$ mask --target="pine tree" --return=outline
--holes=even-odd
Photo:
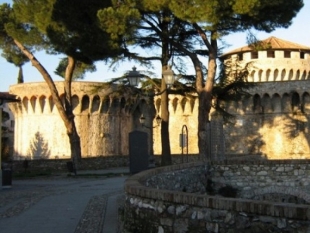
[[[175,55],[187,56],[192,60],[196,75],[196,88],[199,98],[198,128],[199,154],[204,157],[207,153],[207,131],[209,119],[209,115],[211,108],[217,68],[217,60],[220,56],[218,42],[223,36],[233,33],[253,29],[270,32],[279,27],[288,27],[298,12],[303,6],[303,0],[288,1],[284,0],[275,1],[253,0],[246,1],[242,0],[234,0],[230,1],[222,0],[160,0],[156,1],[142,0],[125,0],[121,1],[115,0],[113,6],[99,12],[98,15],[106,31],[110,33],[115,40],[121,38],[133,46],[139,46],[144,49],[149,49],[158,46],[161,52],[157,58],[162,62],[162,71],[166,70],[169,60]],[[168,164],[171,162],[169,151],[169,139],[168,124],[169,114],[167,110],[168,97],[166,92],[162,97],[162,143],[163,157],[167,153]],[[204,65],[209,70],[206,72],[200,59],[200,55],[208,56],[208,62]],[[134,57],[140,61],[144,62],[156,57]],[[149,40],[141,40],[144,36],[148,36]],[[166,88],[164,81],[161,91]],[[195,35],[200,37],[198,42]],[[175,20],[180,23],[174,25]]]
[[[91,64],[97,60],[107,60],[113,56],[117,56],[120,52],[119,43],[115,42],[111,43],[110,36],[100,28],[97,17],[97,11],[110,5],[110,1],[94,0],[87,1],[81,0],[74,1],[58,0],[48,0],[44,1],[38,0],[15,0],[12,7],[7,4],[0,5],[0,44],[8,43],[16,45],[32,64],[40,73],[50,89],[51,95],[66,128],[69,139],[72,159],[76,164],[81,157],[81,152],[80,139],[75,126],[73,110],[71,100],[71,85],[75,68],[77,62],[82,62],[87,64]],[[41,63],[35,57],[32,52],[40,50],[43,50],[51,54],[64,54],[68,61],[64,76],[65,104],[63,105],[58,91],[52,78]]]

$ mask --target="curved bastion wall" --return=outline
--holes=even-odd
[[[114,98],[110,95],[113,90],[100,88],[103,83],[81,82],[72,82],[72,100],[74,108],[75,120],[76,127],[81,139],[82,156],[117,155],[127,154],[128,148],[128,134],[121,133],[131,131],[134,127],[134,121],[130,110],[130,106],[126,106],[126,97]],[[53,101],[46,83],[26,83],[17,85],[10,86],[10,93],[15,93],[22,102],[16,103],[11,103],[10,107],[14,114],[15,120],[15,143],[14,147],[16,156],[30,156],[35,159],[40,154],[49,155],[49,158],[66,158],[70,157],[70,147],[68,138],[64,124]],[[63,82],[56,82],[57,89],[62,99],[64,91]]]
[[[310,122],[310,97],[309,93],[310,85],[310,47],[300,45],[273,37],[261,41],[265,48],[259,52],[249,45],[232,51],[222,56],[222,59],[232,67],[232,74],[236,74],[238,67],[247,67],[249,74],[247,77],[248,82],[255,85],[247,91],[252,95],[249,97],[244,97],[239,101],[232,101],[221,104],[227,111],[232,114],[235,118],[229,122],[224,122],[222,136],[225,137],[225,151],[227,155],[244,154],[260,154],[269,159],[310,159],[310,138],[309,134]],[[221,117],[214,115],[212,119],[221,121]],[[231,75],[231,80],[235,77]]]
[[[223,123],[223,129],[225,137],[225,149],[227,154],[262,154],[269,159],[310,159],[310,137],[309,133],[310,123],[310,96],[309,92],[310,84],[309,80],[291,81],[272,83],[263,82],[256,84],[250,91],[251,97],[244,98],[237,102],[229,102],[223,103],[227,111],[235,116],[233,120]],[[213,116],[213,120],[216,120],[216,116]]]
[[[129,232],[162,232],[166,233],[173,232],[224,232],[308,232],[310,224],[310,199],[309,190],[310,186],[309,173],[310,164],[309,160],[291,161],[280,160],[276,161],[232,161],[213,163],[208,166],[201,162],[182,164],[148,170],[130,177],[125,183],[126,198],[123,213],[125,229]],[[238,189],[236,198],[224,197],[219,194],[220,188],[229,186]],[[212,195],[205,192],[210,189],[207,184],[212,182],[214,190],[219,190]]]
[[[128,134],[133,131],[138,130],[148,133],[149,145],[150,154],[161,154],[161,145],[160,126],[157,125],[155,117],[160,114],[160,96],[156,96],[153,103],[150,99],[144,98],[137,100],[129,97],[125,95],[120,97],[113,95],[113,89],[104,87],[102,82],[72,82],[72,101],[76,127],[81,139],[82,157],[118,155],[129,155]],[[14,85],[10,87],[10,93],[17,95],[21,102],[17,103],[10,103],[10,108],[15,116],[15,136],[14,149],[16,158],[30,156],[35,159],[44,156],[51,158],[66,158],[70,157],[70,147],[68,138],[64,124],[53,101],[46,83],[40,82],[38,83],[26,83]],[[188,154],[194,154],[198,153],[197,141],[197,115],[198,101],[194,98],[188,98],[176,95],[170,95],[174,97],[169,100],[170,122],[169,126],[170,132],[171,150],[173,154],[180,154],[181,150],[179,144],[179,135],[181,132],[182,125],[186,124],[188,128],[189,143],[188,148]],[[62,99],[64,91],[62,82],[55,82],[58,91]],[[143,113],[146,120],[146,127],[142,127],[139,120]],[[154,151],[152,151],[151,143],[154,143]]]

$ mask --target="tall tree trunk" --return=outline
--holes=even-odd
[[[212,102],[212,92],[215,78],[216,74],[217,64],[216,62],[218,50],[217,44],[216,33],[212,31],[210,37],[210,41],[204,31],[197,24],[193,24],[194,28],[196,29],[202,40],[209,52],[208,66],[208,72],[205,85],[204,86],[203,77],[198,76],[196,80],[196,86],[199,98],[198,123],[198,140],[199,152],[201,156],[207,156],[207,162],[210,162],[211,156],[211,151],[208,147],[212,146],[208,142],[208,124],[210,120],[209,115],[211,110]]]
[[[43,78],[47,84],[49,88],[55,105],[58,110],[59,114],[65,125],[69,139],[71,152],[71,156],[72,160],[76,162],[81,158],[81,154],[80,139],[75,126],[74,117],[72,109],[71,100],[71,85],[72,75],[74,67],[74,61],[72,58],[68,58],[69,62],[66,72],[66,75],[64,83],[65,93],[65,108],[61,100],[57,89],[54,82],[49,74],[39,61],[35,57],[33,54],[18,41],[14,39],[14,42],[29,59],[34,67],[40,72]]]
[[[24,83],[23,74],[23,72],[22,65],[17,66],[19,67],[19,69],[17,81],[18,84],[23,83]]]
[[[170,165],[172,164],[171,153],[170,145],[169,130],[169,118],[168,101],[168,97],[167,86],[165,82],[164,78],[162,78],[161,85],[161,92],[163,92],[161,95],[161,119],[162,117],[161,126],[161,138],[162,152],[161,165],[163,166]]]
[[[212,102],[212,92],[214,84],[214,82],[216,74],[217,65],[216,61],[217,57],[217,43],[216,39],[212,39],[212,34],[211,36],[211,49],[209,50],[208,71],[205,87],[200,95],[201,100],[200,100],[203,106],[203,109],[201,109],[200,118],[201,126],[205,131],[205,132],[201,134],[201,143],[202,148],[207,150],[209,150],[204,152],[207,156],[208,154],[207,161],[210,162],[211,160],[211,150],[205,145],[209,145],[210,148],[212,143],[208,143],[207,138],[208,140],[207,134],[208,136],[208,122],[210,121],[209,116],[211,110]],[[210,135],[211,139],[212,135]]]
[[[73,160],[75,167],[76,171],[78,169],[78,165],[81,159],[81,149],[80,138],[77,132],[75,124],[73,111],[72,102],[71,87],[73,74],[76,63],[75,59],[69,56],[68,57],[68,63],[65,74],[64,86],[65,98],[65,111],[70,123],[67,128],[67,133],[69,138],[71,150],[71,159]]]
[[[217,64],[216,66],[216,57],[215,60],[211,54],[209,55],[208,68],[208,73],[205,87],[199,93],[199,98],[198,127],[198,134],[199,152],[201,156],[205,156],[208,162],[212,161],[211,160],[211,142],[208,142],[208,138],[209,138],[213,137],[210,134],[210,129],[211,125],[208,126],[209,122],[210,122],[209,115],[211,110],[212,98],[212,93]]]
[[[191,56],[190,57],[194,65],[196,76],[196,88],[198,95],[199,106],[198,109],[198,140],[199,156],[204,159],[209,157],[208,142],[208,121],[209,123],[207,108],[206,109],[207,98],[207,94],[204,87],[203,82],[203,74],[200,61],[199,60],[196,54],[191,54]]]
[[[171,165],[172,163],[170,144],[169,127],[169,103],[167,87],[163,76],[162,75],[161,88],[161,116],[162,120],[161,125],[161,141],[162,151],[161,164],[162,166]],[[169,35],[169,23],[170,13],[164,11],[162,19],[163,19],[161,26],[162,26],[162,56],[161,60],[162,68],[162,72],[168,69],[168,63],[171,57],[171,48],[169,42],[169,37],[166,36]]]

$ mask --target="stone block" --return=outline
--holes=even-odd
[[[173,220],[170,218],[160,218],[160,224],[164,226],[167,226],[172,227],[173,225]]]

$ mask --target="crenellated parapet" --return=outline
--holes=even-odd
[[[75,114],[95,114],[115,112],[117,108],[126,111],[130,110],[126,104],[128,97],[124,96],[116,98],[113,94],[113,87],[108,88],[104,88],[103,83],[85,82],[74,82],[72,88],[72,97],[73,109]],[[10,91],[13,93],[18,93],[18,97],[21,101],[20,108],[15,109],[16,113],[21,110],[25,114],[48,114],[55,113],[56,108],[48,87],[46,83],[27,83],[10,86]],[[64,105],[64,90],[62,82],[55,82],[61,100]]]
[[[249,45],[231,51],[225,54],[220,57],[226,62],[231,59],[231,69],[235,70],[239,67],[247,64],[249,67],[249,72],[248,81],[253,82],[272,82],[283,81],[306,80],[310,78],[310,68],[309,64],[310,60],[310,47],[305,46],[279,39],[275,37],[270,37],[260,42],[261,48],[256,49],[255,46]],[[238,60],[239,64],[235,65]]]
[[[289,51],[289,55],[285,56],[288,51],[284,50],[277,50],[273,51],[267,50],[268,51],[246,52],[242,54],[242,62],[245,63],[252,62],[252,68],[248,77],[248,81],[253,82],[266,82],[287,81],[302,80],[306,80],[310,79],[310,70],[309,66],[310,52],[294,51]],[[240,59],[241,54],[236,54],[231,57],[237,57]],[[253,58],[253,53],[257,53],[257,58]]]

